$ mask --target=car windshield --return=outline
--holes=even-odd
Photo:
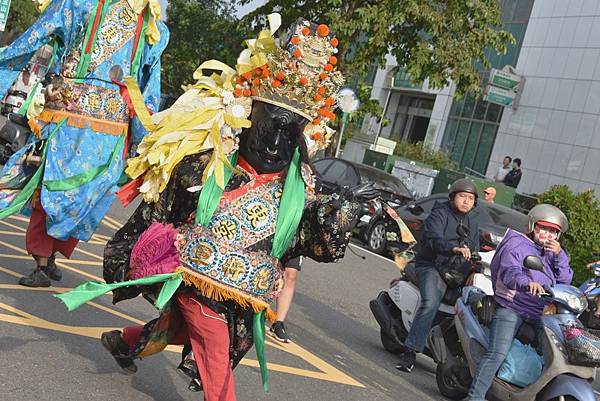
[[[325,181],[337,184],[343,186],[353,187],[360,184],[360,179],[355,168],[350,163],[335,159],[322,159],[314,162],[313,165],[317,171]]]
[[[359,171],[362,178],[375,183],[377,187],[386,191],[395,193],[406,198],[413,198],[410,192],[399,178],[383,171],[366,165],[355,164],[355,166]]]

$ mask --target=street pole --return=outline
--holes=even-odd
[[[388,93],[379,124],[378,131],[375,137],[374,145],[377,146],[377,142],[382,130],[383,126],[383,121],[387,112],[388,105],[391,97],[392,91],[393,86],[394,88],[394,76],[392,76],[390,85]]]
[[[339,154],[342,140],[348,116],[349,113],[345,112],[343,112],[342,118],[342,122],[337,143],[336,150],[334,156],[335,157],[337,158]]]

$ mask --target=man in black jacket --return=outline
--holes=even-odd
[[[504,183],[506,185],[514,188],[518,188],[517,187],[522,177],[521,161],[518,157],[513,160],[513,169],[505,176]]]
[[[415,259],[418,284],[421,296],[421,304],[414,317],[410,331],[404,345],[406,349],[401,355],[396,368],[406,372],[412,372],[416,358],[416,353],[422,353],[434,319],[447,288],[439,272],[437,267],[447,265],[453,255],[461,255],[468,260],[473,252],[477,252],[479,248],[479,232],[476,215],[473,210],[477,201],[477,189],[469,179],[459,179],[450,186],[448,201],[436,204],[424,224],[421,250],[417,255]],[[457,227],[462,224],[469,228],[468,246],[462,245],[459,240]]]

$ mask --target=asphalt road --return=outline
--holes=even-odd
[[[18,216],[0,222],[0,347],[2,358],[0,365],[0,399],[4,401],[23,400],[116,400],[202,400],[202,395],[187,390],[188,381],[176,368],[179,361],[178,349],[172,349],[137,362],[139,369],[135,375],[124,375],[97,339],[103,331],[143,322],[156,317],[156,311],[141,298],[112,305],[109,295],[69,313],[52,294],[71,288],[86,280],[101,278],[102,247],[118,226],[131,211],[114,207],[91,242],[80,245],[71,260],[57,259],[64,274],[63,280],[49,289],[32,290],[16,285],[18,277],[29,272],[35,264],[23,249],[26,218]],[[380,344],[378,327],[368,308],[368,303],[396,274],[396,268],[391,262],[352,246],[343,262],[323,266],[307,260],[300,273],[296,296],[287,324],[293,343],[283,346],[268,339],[266,352],[270,367],[270,393],[263,392],[253,350],[235,371],[238,400],[313,400],[318,401],[341,400],[400,400],[413,401],[440,400],[435,383],[433,362],[421,357],[411,375],[400,373],[394,368],[396,357],[383,350]]]

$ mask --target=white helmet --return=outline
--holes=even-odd
[[[545,204],[540,204],[533,207],[528,214],[528,233],[533,232],[535,224],[540,224],[557,229],[561,233],[568,231],[568,219],[562,211],[553,205]]]

